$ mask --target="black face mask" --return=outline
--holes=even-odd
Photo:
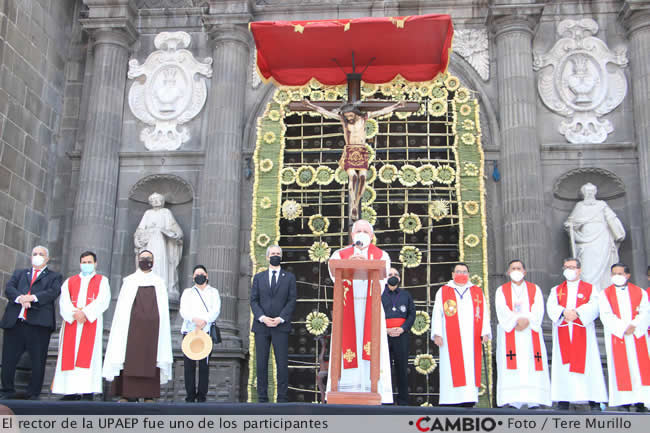
[[[194,282],[198,285],[202,285],[206,283],[207,281],[207,276],[202,274],[199,274],[194,277]]]
[[[400,281],[398,277],[394,276],[393,276],[389,278],[388,277],[387,284],[391,286],[396,286],[398,285]]]
[[[138,263],[140,269],[144,271],[147,271],[152,269],[153,265],[153,260],[149,259],[140,259]]]
[[[282,258],[279,256],[271,256],[269,259],[270,264],[273,266],[278,266],[281,264]]]

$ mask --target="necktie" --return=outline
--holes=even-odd
[[[276,277],[277,271],[272,271],[271,288],[272,293],[274,293],[276,289],[277,285],[277,275]]]
[[[28,295],[31,295],[31,288],[37,278],[39,270],[34,268],[32,278],[30,285],[30,288],[28,292]],[[26,319],[26,312],[27,312],[26,308],[23,312],[23,319]]]

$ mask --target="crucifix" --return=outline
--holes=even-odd
[[[508,357],[510,361],[511,360],[516,357],[516,353],[512,352],[512,350],[505,356]]]
[[[352,73],[346,73],[348,90],[348,101],[310,101],[305,99],[301,102],[293,102],[289,104],[289,109],[293,111],[315,111],[325,117],[339,120],[342,126],[345,144],[339,166],[347,172],[349,180],[348,188],[349,194],[349,209],[348,216],[350,224],[359,219],[361,199],[365,188],[365,183],[369,166],[369,156],[366,147],[366,123],[368,119],[399,111],[415,112],[420,108],[420,103],[400,101],[396,103],[376,100],[370,101],[361,101],[361,79],[364,72],[375,58],[373,57],[361,73],[356,72],[354,53],[352,51]],[[331,59],[335,62],[339,64],[336,59]]]
[[[557,293],[557,296],[560,301],[562,300],[562,299],[565,295],[565,293],[562,288],[560,288]]]
[[[539,351],[537,352],[536,353],[534,357],[535,358],[537,362],[541,362],[542,357],[541,356],[541,355]]]

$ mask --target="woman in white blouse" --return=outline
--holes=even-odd
[[[193,271],[193,287],[184,290],[180,300],[180,314],[184,321],[181,330],[183,335],[198,328],[208,333],[212,322],[216,321],[220,313],[221,301],[217,289],[208,285],[208,274],[204,265],[196,265]],[[204,359],[197,361],[191,360],[184,355],[184,370],[185,386],[187,394],[185,402],[205,402],[208,389],[209,371],[208,363],[209,355]],[[199,366],[199,373],[198,390],[195,384],[195,375],[197,362]]]

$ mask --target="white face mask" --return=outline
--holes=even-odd
[[[45,262],[45,258],[43,256],[37,255],[36,256],[32,256],[32,264],[34,267],[38,267],[42,266]]]
[[[571,281],[575,280],[577,276],[577,271],[573,269],[565,269],[563,272],[563,276],[567,279],[565,280]]]
[[[616,274],[618,275],[613,275],[611,278],[611,282],[615,285],[620,287],[625,285],[627,281],[624,275],[622,275]]]
[[[511,272],[510,271],[509,277],[510,275],[510,279],[514,282],[519,282],[523,280],[524,276],[523,272],[516,270]]]
[[[353,238],[355,246],[361,247],[361,248],[365,247],[369,245],[371,240],[370,236],[366,233],[360,232],[361,233],[356,233]],[[361,243],[358,246],[357,243]]]

